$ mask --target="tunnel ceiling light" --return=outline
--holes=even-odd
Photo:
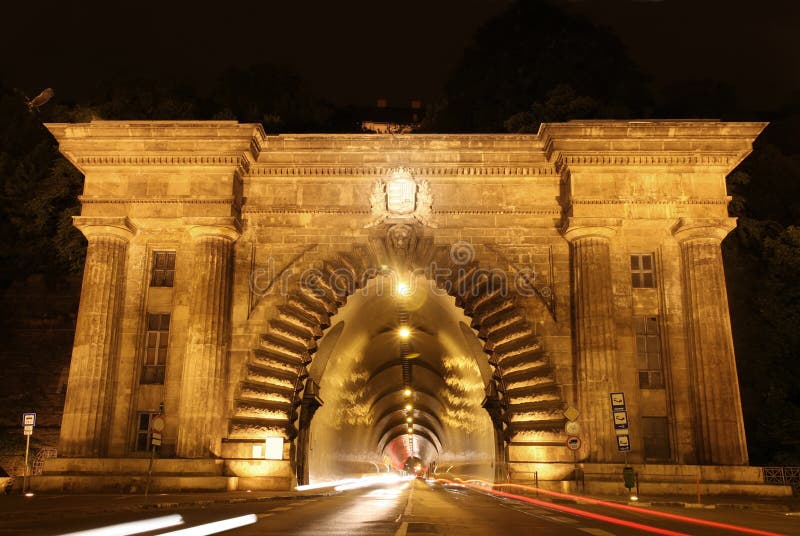
[[[408,339],[410,336],[411,332],[409,328],[407,327],[403,327],[399,329],[398,334],[402,339]]]
[[[413,428],[408,428],[407,431],[408,434],[411,435],[413,434]]]
[[[411,411],[413,408],[412,404],[411,403],[407,403],[405,406],[405,410],[407,411]]]
[[[413,418],[409,416],[409,417],[406,418],[406,422],[411,423],[413,422]]]
[[[409,296],[411,293],[411,288],[409,284],[405,282],[399,282],[397,286],[397,291],[400,296]]]
[[[412,394],[412,390],[409,388],[405,388],[403,392],[404,396],[406,397],[410,397]]]

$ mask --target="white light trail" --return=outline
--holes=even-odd
[[[229,530],[256,523],[258,517],[254,514],[250,514],[241,516],[186,528],[175,531],[160,534],[159,536],[205,536]]]
[[[181,515],[175,514],[161,517],[124,523],[80,531],[63,534],[62,536],[124,536],[143,533],[183,524],[184,521]]]

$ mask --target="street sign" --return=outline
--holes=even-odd
[[[620,392],[610,393],[612,411],[625,411],[626,409],[624,393]]]
[[[26,436],[31,436],[33,432],[33,426],[25,426],[24,429],[23,434]]]
[[[151,420],[151,428],[153,432],[160,432],[164,431],[165,427],[165,421],[162,415],[154,415]]]
[[[576,451],[581,448],[581,441],[580,437],[576,436],[569,436],[567,439],[566,444],[569,450]]]
[[[577,421],[568,421],[565,425],[565,431],[568,435],[575,436],[581,433],[581,427]]]
[[[162,443],[162,438],[161,433],[157,432],[153,432],[151,435],[151,442],[152,446],[160,446]]]
[[[629,438],[630,437],[626,434],[622,435],[617,435],[616,437],[617,441],[618,451],[623,452],[628,452],[631,450]]]
[[[620,430],[624,430],[628,429],[628,420],[626,411],[613,411],[614,428]]]
[[[571,406],[570,407],[566,409],[563,413],[564,416],[570,421],[575,421],[579,415],[579,411],[575,408]]]
[[[35,426],[36,420],[36,413],[24,413],[23,416],[23,426]]]

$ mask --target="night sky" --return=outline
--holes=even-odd
[[[7,84],[32,96],[45,87],[53,87],[61,101],[83,98],[103,83],[130,76],[178,79],[205,89],[223,69],[265,62],[283,64],[300,73],[318,93],[340,104],[369,104],[382,95],[392,104],[404,105],[414,97],[431,102],[442,95],[443,86],[476,28],[507,6],[509,0],[303,1],[217,2],[212,7],[168,0],[157,2],[38,1],[29,3],[17,0],[4,4],[0,37],[0,74]],[[742,106],[752,110],[771,110],[781,105],[800,85],[800,2],[789,0],[611,0],[555,1],[570,10],[611,28],[629,48],[630,53],[657,85],[684,79],[712,79],[726,82],[736,87]]]

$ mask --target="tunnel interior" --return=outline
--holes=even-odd
[[[371,472],[408,469],[410,465],[484,478],[491,478],[495,456],[493,423],[482,404],[492,371],[480,340],[469,326],[469,320],[451,297],[439,290],[423,277],[402,277],[393,272],[372,279],[367,285],[351,296],[332,321],[309,368],[309,379],[319,385],[319,397],[323,402],[310,424],[307,457],[310,482],[321,482]]]

